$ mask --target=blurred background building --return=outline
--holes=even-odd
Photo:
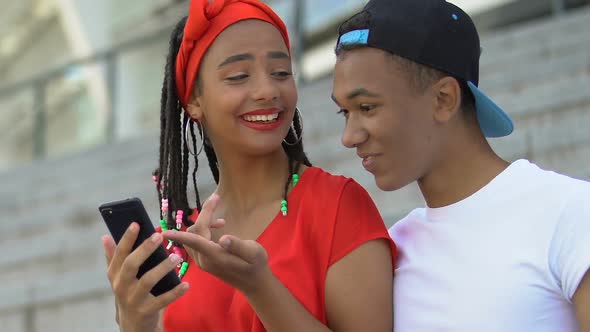
[[[157,162],[160,90],[169,35],[173,25],[187,12],[188,0],[18,0],[0,0],[0,209],[3,229],[0,236],[0,298],[0,330],[8,332],[73,331],[98,332],[115,331],[113,298],[105,275],[105,264],[99,237],[107,231],[98,215],[97,206],[106,201],[135,196],[142,198],[155,219],[157,201],[150,174]],[[472,15],[482,35],[481,86],[515,119],[516,129],[512,136],[490,142],[507,161],[525,157],[543,166],[575,177],[590,179],[590,15],[590,0],[452,0]],[[372,176],[364,172],[354,153],[341,147],[339,137],[344,121],[335,115],[336,107],[330,99],[333,51],[338,23],[360,9],[366,0],[269,0],[269,4],[277,10],[291,28],[300,94],[299,105],[304,115],[306,148],[313,163],[333,172],[353,177],[368,189],[389,225],[423,202],[415,185],[393,193],[381,193],[375,187]],[[214,188],[208,170],[199,170],[201,191],[206,195]]]

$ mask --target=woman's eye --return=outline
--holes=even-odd
[[[246,74],[240,74],[242,75],[230,76],[232,77],[227,77],[226,80],[231,81],[239,81],[247,78],[249,76]]]

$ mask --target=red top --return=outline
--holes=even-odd
[[[340,176],[334,176],[318,168],[312,167],[307,169],[289,195],[288,216],[284,217],[279,213],[257,240],[268,252],[270,267],[274,274],[304,306],[315,317],[326,325],[327,320],[324,300],[326,274],[330,266],[367,241],[383,238],[390,242],[394,263],[396,255],[395,246],[389,235],[378,211],[367,192],[353,180]],[[191,286],[188,292],[167,307],[164,316],[165,332],[201,331],[263,332],[265,329],[243,294],[210,274],[199,269],[190,258],[190,266],[183,280],[189,282]]]

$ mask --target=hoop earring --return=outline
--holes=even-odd
[[[204,142],[203,129],[200,123],[201,122],[196,121],[196,122],[191,119],[188,120],[186,124],[184,130],[185,144],[190,154],[194,156],[198,156],[202,151],[204,146]],[[191,148],[191,144],[189,144],[189,136],[188,138],[189,128],[191,122],[195,122],[197,124],[198,128],[199,136],[202,143],[201,144],[195,155],[195,153]]]
[[[292,146],[299,144],[302,139],[303,133],[303,118],[301,113],[299,109],[296,107],[295,111],[295,116],[299,117],[299,127],[300,133],[298,137],[297,132],[294,124],[295,122],[295,118],[291,124],[290,129],[291,130],[288,130],[293,132],[293,136],[296,137],[296,141],[291,143],[286,140],[286,137],[283,141],[285,145]]]

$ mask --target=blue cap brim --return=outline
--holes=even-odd
[[[509,116],[484,93],[476,86],[471,82],[467,82],[468,85],[474,97],[477,116],[481,130],[486,137],[501,137],[506,136],[512,133],[514,129],[513,123]]]

